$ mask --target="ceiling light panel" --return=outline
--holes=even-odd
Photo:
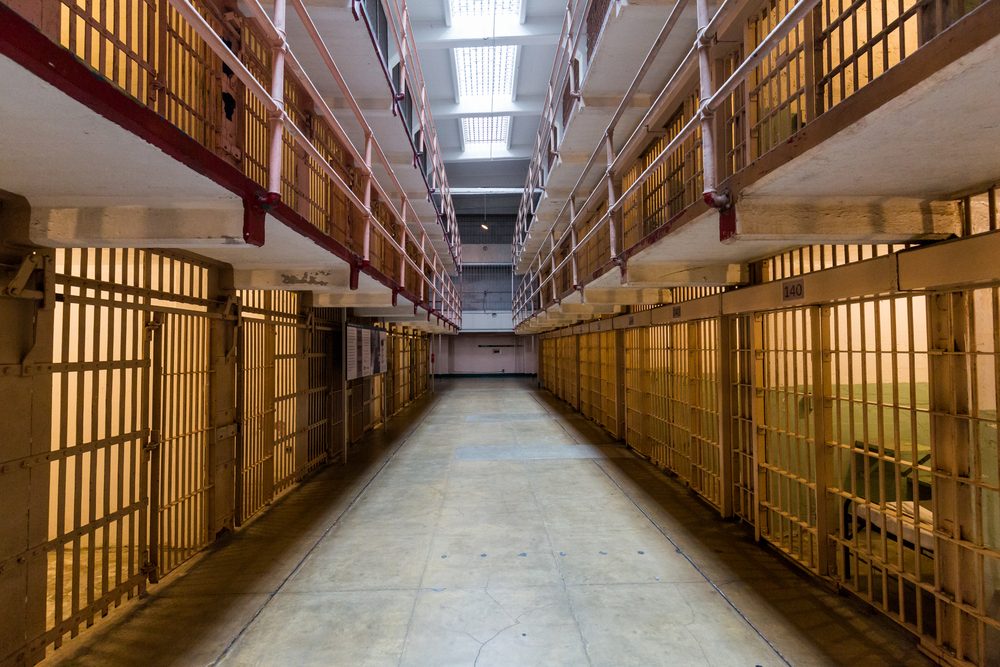
[[[486,98],[498,97],[513,98],[514,74],[517,50],[517,45],[498,46],[455,48],[454,53],[459,96],[463,99],[471,97]]]
[[[511,121],[511,115],[497,116],[469,117],[462,118],[463,137],[466,144],[475,143],[486,143],[506,145],[508,141]]]
[[[478,18],[498,16],[520,16],[522,0],[449,0],[449,7],[452,19],[459,18]]]

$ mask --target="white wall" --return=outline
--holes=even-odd
[[[432,350],[435,354],[435,374],[535,374],[537,366],[537,342],[533,336],[516,336],[511,333],[463,333],[455,336],[442,336],[439,341],[436,336],[432,342]]]
[[[511,333],[513,330],[513,322],[512,311],[485,312],[463,312],[462,317],[462,330],[470,332],[482,332]]]

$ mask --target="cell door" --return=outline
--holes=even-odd
[[[38,651],[60,646],[66,635],[73,637],[123,601],[145,591],[150,560],[148,527],[149,507],[149,463],[156,441],[151,437],[149,408],[153,374],[150,350],[157,332],[147,302],[152,293],[149,285],[150,253],[129,249],[65,249],[55,253],[51,456],[49,466],[48,531],[31,552],[44,555],[29,562],[30,571],[46,578],[45,598],[34,601],[22,635],[31,638],[28,649]],[[138,296],[125,300],[115,291],[130,287]]]
[[[820,541],[818,525],[815,427],[817,416],[814,400],[813,335],[813,309],[802,308],[761,314],[761,350],[763,376],[757,381],[762,391],[763,419],[758,432],[758,478],[756,486],[761,536],[809,569],[819,571]]]
[[[275,409],[276,329],[274,324],[261,319],[246,317],[241,324],[238,367],[240,410],[240,443],[237,449],[236,524],[240,525],[266,506],[274,497],[275,461]]]
[[[212,538],[208,518],[212,484],[210,479],[209,460],[213,432],[209,404],[211,373],[210,351],[211,327],[208,311],[212,305],[208,292],[210,266],[196,260],[175,257],[167,253],[154,253],[149,262],[149,284],[156,292],[156,303],[172,310],[150,313],[152,368],[150,423],[155,445],[150,457],[149,574],[152,582],[174,569],[209,543]]]

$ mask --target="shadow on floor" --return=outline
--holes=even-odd
[[[885,616],[852,596],[835,592],[828,585],[795,565],[764,542],[756,542],[750,525],[723,518],[683,483],[628,449],[630,455],[594,460],[604,471],[692,564],[703,574],[791,665],[815,663],[815,652],[827,656],[831,665],[928,665],[935,664],[918,651],[916,638]],[[608,433],[549,392],[538,389],[535,397],[548,409],[568,422],[570,433],[582,443],[601,444],[613,441]]]
[[[318,471],[237,532],[222,537],[191,562],[149,589],[147,597],[124,605],[79,639],[54,652],[44,664],[101,665],[124,665],[141,663],[145,666],[179,664],[178,648],[183,647],[183,665],[211,664],[227,649],[322,538],[338,525],[338,521],[420,422],[432,411],[434,399],[430,394],[415,402],[390,421],[388,427],[372,432],[350,450],[347,465],[335,464]]]
[[[88,665],[143,664],[211,664],[234,642],[323,537],[339,525],[339,520],[410,434],[432,412],[436,399],[428,396],[407,409],[386,429],[370,435],[352,451],[348,464],[326,468],[280,500],[250,525],[216,543],[191,565],[152,588],[149,597],[129,605],[51,657],[53,663]],[[749,527],[723,519],[679,482],[615,442],[604,431],[547,392],[532,389],[535,384],[512,378],[520,390],[528,389],[573,441],[593,446],[593,460],[659,530],[790,664],[914,665],[930,663],[916,650],[914,638],[882,615],[853,598],[836,594],[770,549],[755,542]],[[498,391],[496,384],[439,382],[438,398],[449,391]],[[449,414],[430,417],[426,423],[449,419]]]

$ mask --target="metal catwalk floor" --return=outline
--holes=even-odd
[[[754,545],[746,529],[720,520],[679,485],[617,445],[595,427],[525,379],[469,379],[439,383],[435,398],[421,401],[357,449],[348,465],[328,468],[134,606],[116,614],[51,657],[52,662],[88,665],[228,664],[291,665],[701,665],[924,664],[909,635],[856,601],[824,590],[773,553]]]

